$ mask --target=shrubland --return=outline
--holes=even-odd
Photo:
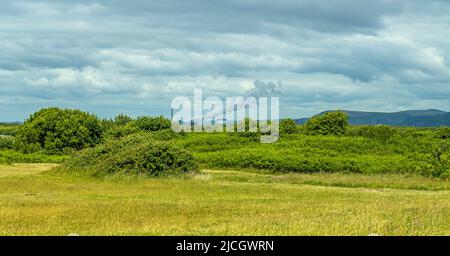
[[[0,150],[7,149],[14,149],[14,145],[15,141],[14,137],[10,136],[4,136],[0,135]]]
[[[195,172],[197,169],[197,165],[193,157],[189,151],[179,146],[174,143],[163,139],[156,134],[137,133],[133,135],[127,136],[120,139],[109,140],[93,148],[86,149],[79,152],[63,163],[62,170],[70,172],[81,172],[93,176],[101,176],[119,174],[125,174],[151,176],[178,176],[190,172]]]
[[[96,175],[123,173],[155,176],[184,173],[196,169],[197,164],[204,168],[248,168],[276,172],[315,173],[324,172],[331,173],[398,174],[410,174],[445,178],[449,176],[450,167],[449,127],[433,128],[423,128],[380,126],[349,126],[347,114],[340,112],[330,112],[310,119],[306,124],[301,126],[289,119],[280,121],[280,140],[272,144],[260,144],[261,131],[254,133],[248,131],[250,119],[245,121],[246,132],[194,132],[175,133],[170,128],[170,120],[163,117],[146,117],[132,118],[122,114],[111,120],[101,120],[90,114],[75,110],[64,110],[52,108],[42,110],[31,116],[20,129],[16,137],[0,137],[0,148],[5,155],[16,155],[8,158],[4,156],[2,161],[47,161],[46,156],[54,154],[65,155],[72,154],[63,167],[71,172],[79,170]],[[29,158],[22,152],[34,152],[34,156]]]

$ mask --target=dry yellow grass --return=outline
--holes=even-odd
[[[331,184],[323,185],[309,185],[298,181],[313,179],[308,176],[285,176],[240,172],[218,171],[208,171],[196,176],[185,179],[122,179],[100,180],[50,174],[36,170],[32,175],[8,175],[0,178],[0,235],[66,235],[74,232],[83,235],[367,235],[373,233],[385,235],[450,235],[450,191],[443,185],[440,191],[426,191],[405,189],[367,188],[361,185],[357,188],[335,187],[331,183],[347,178],[330,176]],[[356,176],[351,179],[370,183],[371,177]],[[4,172],[11,167],[0,166],[0,173]],[[411,184],[424,180],[412,178]],[[24,165],[20,165],[24,172],[29,173]],[[314,177],[325,181],[327,176]],[[395,188],[395,180],[390,184]],[[433,180],[436,184],[441,181]]]
[[[1,165],[0,170],[0,178],[2,177],[13,176],[22,176],[27,175],[38,174],[49,170],[58,165],[56,164],[40,163],[32,164],[28,164],[30,163],[25,164],[17,163],[18,164],[5,165]]]

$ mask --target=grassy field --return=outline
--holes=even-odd
[[[162,178],[150,179],[127,177],[106,178],[102,180],[73,175],[61,175],[49,170],[56,165],[50,164],[17,164],[13,165],[0,165],[0,235],[66,235],[72,233],[83,235],[367,235],[371,234],[390,235],[450,235],[450,181],[413,176],[344,174],[270,174],[259,171],[209,170],[181,179]]]
[[[7,135],[11,136],[16,134],[21,125],[17,123],[0,123],[0,135]]]

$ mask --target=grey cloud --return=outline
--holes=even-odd
[[[281,90],[282,84],[279,82],[276,84],[272,82],[264,82],[257,80],[256,79],[253,83],[253,88],[249,90],[248,89],[247,95],[251,96],[260,97],[281,96]]]
[[[52,1],[5,1],[0,10],[0,118],[20,120],[36,107],[48,105],[80,106],[105,115],[119,112],[134,113],[156,110],[165,111],[173,95],[191,95],[193,87],[202,87],[209,93],[221,96],[251,93],[263,96],[272,90],[282,91],[281,98],[286,113],[302,111],[298,116],[313,114],[323,107],[338,106],[342,108],[359,107],[375,110],[388,107],[393,109],[422,107],[450,109],[450,105],[443,100],[449,96],[450,72],[450,27],[450,5],[447,1],[347,0],[337,1],[259,1],[255,0],[203,1],[121,1],[117,0],[103,1],[74,0]],[[272,83],[259,81],[281,81],[284,87],[274,89]]]

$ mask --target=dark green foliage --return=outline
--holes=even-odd
[[[13,149],[14,147],[14,137],[8,136],[6,136],[0,135],[0,150],[5,149]]]
[[[99,119],[95,116],[79,110],[74,110],[54,108],[47,108],[39,111],[30,116],[30,117],[18,131],[16,140],[18,149],[27,152],[35,152],[41,150],[52,153],[61,153],[70,150],[78,150],[84,148],[93,146],[101,142],[103,127]]]
[[[234,132],[228,132],[228,134],[232,136],[236,136],[244,138],[247,138],[253,141],[259,141],[261,133],[259,127],[258,122],[250,119],[251,118],[245,118],[245,119],[238,122],[235,122],[234,127]],[[250,127],[256,127],[256,131],[252,131],[251,132]],[[238,131],[239,127],[244,127],[244,131],[241,131],[243,130]]]
[[[160,140],[156,140],[151,134],[141,134],[132,135],[118,140],[110,140],[96,147],[83,150],[64,163],[63,169],[76,172],[77,171],[86,172],[94,176],[100,176],[112,174],[130,174],[151,176],[172,175],[178,175],[197,170],[197,165],[190,153],[172,142]]]
[[[178,137],[183,136],[186,134],[184,133],[177,133],[170,129],[166,129],[164,130],[153,132],[149,135],[156,140],[162,140],[166,141],[178,138]]]
[[[450,141],[448,140],[444,140],[446,141],[441,141],[438,143],[434,145],[432,155],[433,155],[432,162],[434,166],[435,167],[431,169],[431,175],[437,177],[446,177],[449,175],[450,169]]]
[[[297,123],[292,119],[288,118],[290,119],[284,119],[280,121],[280,134],[293,134],[298,132],[299,130]]]
[[[340,135],[345,134],[349,126],[348,120],[348,116],[345,112],[339,111],[334,112],[327,112],[322,115],[317,116],[310,118],[304,126],[306,133],[312,135]]]
[[[113,123],[115,124],[113,125],[121,126],[125,125],[133,121],[133,118],[130,117],[124,114],[121,114],[117,115],[114,119]]]
[[[438,129],[436,133],[436,137],[440,139],[449,139],[450,137],[450,127],[442,127],[438,128]]]
[[[156,132],[168,130],[171,128],[171,121],[167,119],[162,116],[156,117],[140,117],[135,120],[125,115],[119,115],[112,121],[111,121],[106,132],[105,137],[110,138],[120,138],[129,135],[141,132],[141,131],[148,132]],[[170,130],[167,134],[174,133]]]
[[[358,136],[385,141],[389,140],[396,132],[396,129],[392,127],[384,125],[376,125],[372,126],[355,126],[350,128],[348,133],[352,136]]]
[[[171,121],[163,116],[158,116],[160,117],[140,117],[136,120],[135,124],[138,129],[144,131],[150,132],[154,131],[158,131],[171,128]]]
[[[136,126],[134,122],[131,122],[124,125],[111,125],[106,132],[105,137],[112,138],[119,138],[124,137],[131,134],[137,133],[140,131]]]

